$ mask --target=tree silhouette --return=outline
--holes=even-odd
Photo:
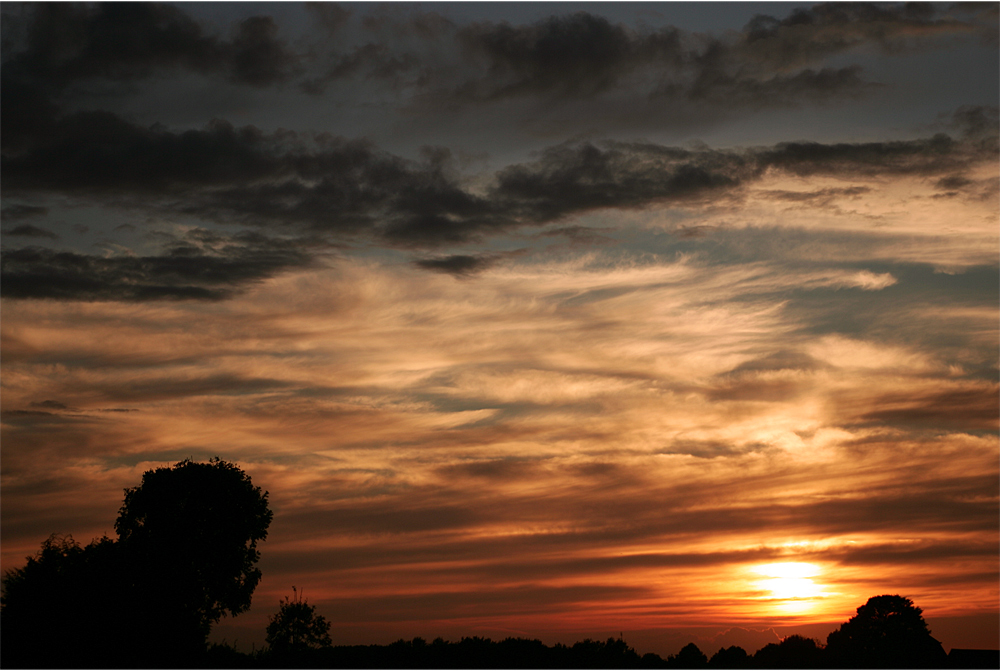
[[[102,538],[82,547],[70,537],[51,536],[23,568],[8,571],[3,578],[2,612],[3,640],[0,662],[3,667],[175,667],[192,665],[205,650],[209,629],[224,613],[236,614],[248,609],[252,593],[259,580],[257,542],[265,538],[272,516],[264,494],[239,467],[215,458],[207,464],[183,461],[174,466],[147,471],[138,487],[125,490],[125,499],[115,526],[120,539]]]
[[[753,657],[754,666],[767,669],[798,669],[821,668],[823,659],[823,651],[813,639],[794,634],[787,637],[777,644],[771,642],[757,651]]]
[[[22,568],[7,571],[4,576],[1,615],[3,644],[0,648],[0,666],[54,668],[69,666],[108,666],[109,650],[124,663],[135,658],[129,654],[131,617],[121,606],[127,585],[120,579],[122,572],[114,541],[104,537],[83,547],[70,536],[52,535],[42,543],[41,548]]]
[[[273,514],[268,508],[267,497],[239,467],[215,457],[206,464],[185,460],[173,466],[146,471],[139,486],[125,490],[125,498],[115,525],[123,551],[128,558],[138,603],[146,605],[143,613],[148,643],[161,654],[192,654],[204,648],[211,625],[227,614],[237,615],[249,608],[253,591],[260,580],[258,541],[265,539]]]
[[[324,647],[332,644],[329,632],[331,625],[324,617],[316,614],[315,607],[309,605],[293,587],[297,598],[281,600],[278,613],[272,616],[266,629],[266,641],[271,650],[276,653],[294,653],[307,649]]]
[[[873,596],[862,606],[857,609],[857,614],[827,637],[827,653],[832,663],[837,666],[876,668],[941,668],[947,664],[947,657],[940,643],[932,637],[918,607],[914,606],[910,599],[897,595]]]
[[[720,648],[718,652],[714,654],[708,663],[708,667],[722,669],[742,669],[749,668],[750,664],[751,658],[743,648],[735,645],[728,648]]]
[[[680,650],[676,656],[672,655],[668,657],[667,662],[668,668],[702,668],[707,666],[708,662],[707,656],[693,643],[689,643]]]

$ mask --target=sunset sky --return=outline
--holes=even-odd
[[[901,594],[914,600],[944,647],[1000,648],[1000,473],[998,357],[1000,223],[998,3],[853,5],[793,3],[25,4],[2,2],[2,443],[0,457],[2,569],[17,568],[51,533],[110,537],[123,494],[150,468],[216,456],[238,464],[268,493],[274,514],[251,611],[216,625],[212,639],[260,648],[268,618],[294,586],[331,622],[334,644],[387,643],[402,637],[526,636],[552,643],[622,635],[639,651],[668,655],[692,640],[708,654],[733,643],[752,651],[795,631],[821,640],[874,594]]]

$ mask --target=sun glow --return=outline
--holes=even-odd
[[[811,610],[814,604],[814,599],[824,596],[823,585],[816,584],[812,579],[820,574],[820,568],[813,564],[798,562],[785,562],[757,566],[751,570],[764,578],[755,582],[758,588],[770,594],[765,599],[781,601],[776,607],[786,612],[805,612]]]

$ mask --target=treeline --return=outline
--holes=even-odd
[[[234,616],[247,610],[259,578],[257,543],[265,539],[272,517],[267,497],[239,467],[216,458],[207,463],[186,462],[145,472],[140,486],[128,489],[115,526],[118,539],[100,538],[83,547],[70,537],[51,536],[24,567],[4,573],[0,606],[0,665],[4,668],[420,668],[652,669],[697,668],[999,668],[997,655],[967,656],[953,665],[911,601],[895,594],[873,597],[823,643],[794,635],[750,654],[738,647],[722,648],[709,657],[692,643],[665,659],[651,652],[641,656],[621,638],[548,646],[537,640],[468,637],[454,643],[438,638],[429,643],[419,638],[387,645],[332,646],[329,622],[296,593],[296,598],[281,601],[266,630],[266,648],[247,654],[226,645],[207,644],[211,627],[225,614]]]
[[[536,639],[508,638],[498,641],[477,637],[464,637],[456,643],[438,638],[429,643],[423,639],[400,640],[388,645],[327,646],[283,651],[269,648],[253,653],[240,653],[224,645],[216,645],[209,649],[205,662],[212,668],[262,668],[451,669],[823,669],[850,668],[997,668],[995,654],[953,659],[943,653],[923,658],[918,665],[910,654],[894,660],[879,656],[867,663],[857,659],[851,663],[832,654],[815,640],[794,635],[778,643],[771,643],[752,654],[737,646],[722,648],[709,657],[693,643],[665,659],[654,653],[640,654],[621,638],[598,641],[587,639],[569,646],[562,644],[548,646]]]
[[[488,638],[467,637],[454,644],[439,638],[428,644],[424,639],[401,640],[386,646],[331,646],[328,632],[330,624],[302,599],[284,601],[267,628],[267,649],[244,657],[219,645],[211,650],[216,664],[270,668],[337,668],[480,669],[499,668],[574,669],[602,668],[629,669],[818,669],[841,668],[997,668],[994,658],[951,660],[929,631],[919,609],[908,599],[898,595],[883,595],[870,598],[851,619],[829,635],[825,645],[796,634],[767,645],[752,654],[737,646],[718,649],[710,658],[693,642],[665,659],[654,653],[639,654],[620,637],[603,641],[585,640],[569,646],[558,644],[549,647],[540,641],[513,637],[496,642]]]

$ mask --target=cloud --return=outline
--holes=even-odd
[[[681,59],[681,47],[675,30],[640,39],[623,26],[611,24],[607,19],[583,11],[571,15],[554,16],[529,26],[512,26],[508,24],[480,23],[462,28],[456,37],[466,52],[485,59],[480,79],[465,82],[455,90],[455,97],[487,100],[529,93],[576,97],[593,95],[617,84],[619,79],[645,62],[655,59],[667,63]]]
[[[3,76],[26,82],[36,82],[48,86],[65,87],[76,81],[100,78],[116,81],[128,81],[149,77],[159,71],[179,69],[205,74],[222,73],[232,82],[258,87],[268,86],[288,80],[297,71],[299,58],[277,36],[278,29],[272,16],[253,16],[235,26],[230,41],[207,34],[203,28],[180,8],[165,4],[149,3],[80,5],[47,3],[28,7],[24,41],[12,48],[14,54],[3,63]]]
[[[962,388],[955,388],[929,393],[917,394],[894,393],[875,399],[873,404],[876,409],[861,414],[858,419],[864,422],[874,422],[891,426],[923,427],[937,427],[950,426],[958,430],[977,431],[996,431],[1000,422],[1000,410],[997,403],[1000,388],[995,384],[981,384]]]
[[[742,53],[758,62],[777,68],[789,68],[812,62],[816,59],[850,51],[869,43],[891,53],[922,46],[921,39],[940,35],[944,36],[972,32],[975,24],[955,18],[945,9],[930,5],[912,4],[888,6],[860,3],[824,3],[808,8],[795,8],[790,15],[780,20],[768,15],[758,15],[744,28],[745,42],[740,45]]]
[[[413,262],[419,267],[428,270],[450,274],[459,277],[471,275],[484,270],[496,262],[495,257],[486,256],[453,255],[445,257],[419,260]]]
[[[57,401],[51,400],[45,400],[47,401],[36,402],[32,402],[30,406],[35,407],[44,408],[58,410],[65,410],[69,408],[66,405]]]
[[[272,17],[264,16],[255,16],[244,20],[237,26],[232,41],[228,46],[227,53],[230,63],[230,77],[235,82],[258,87],[264,87],[287,81],[299,68],[299,57],[288,50],[286,46],[278,37],[278,27]]]
[[[60,236],[49,230],[29,224],[23,224],[3,231],[3,235],[9,236],[20,237],[48,238],[55,240]]]
[[[218,300],[229,297],[249,284],[265,279],[287,269],[307,266],[313,263],[311,256],[301,242],[274,239],[254,234],[232,237],[215,248],[206,249],[187,243],[178,243],[159,256],[119,256],[103,257],[31,247],[3,251],[0,289],[5,297],[21,299],[41,298],[67,300],[110,300],[136,302],[163,300]]]
[[[554,224],[572,216],[604,209],[642,209],[667,203],[692,208],[740,203],[745,186],[777,173],[795,176],[950,177],[996,160],[996,142],[953,138],[943,134],[917,140],[831,144],[800,142],[746,149],[677,148],[646,142],[579,142],[548,147],[534,159],[500,168],[491,179],[476,186],[460,174],[448,149],[428,149],[419,161],[402,159],[366,141],[279,131],[272,133],[215,120],[202,129],[173,132],[161,127],[142,128],[108,112],[80,112],[51,119],[45,133],[28,133],[12,142],[22,149],[4,157],[4,190],[12,194],[61,193],[88,200],[115,199],[132,207],[199,217],[214,222],[298,229],[301,233],[377,239],[395,246],[434,247],[472,241],[524,226]],[[828,187],[811,192],[771,191],[774,198],[817,205],[866,194],[868,186]]]
[[[4,221],[19,221],[25,219],[43,216],[48,213],[48,208],[39,206],[32,206],[17,204],[13,205],[5,206],[0,210],[0,218]]]

